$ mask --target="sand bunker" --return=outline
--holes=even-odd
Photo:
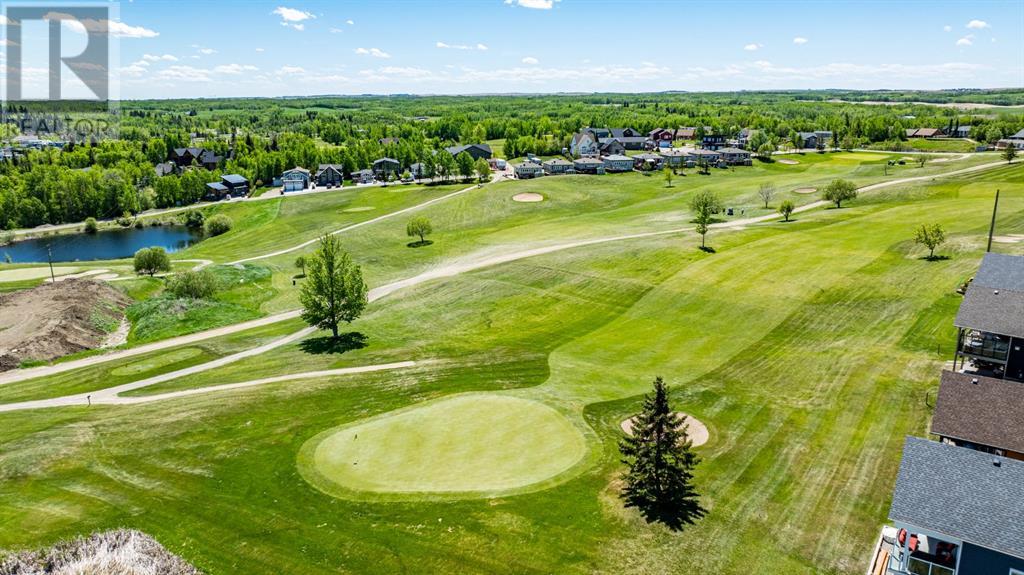
[[[534,203],[543,201],[544,197],[538,193],[522,193],[515,195],[512,199],[517,202],[528,203]]]
[[[693,446],[695,447],[703,445],[709,441],[709,432],[705,424],[696,419],[682,412],[675,412],[676,417],[681,417],[686,416],[686,430]],[[621,423],[621,427],[624,433],[631,435],[634,423],[635,417],[626,420]]]
[[[1011,244],[1015,244],[1024,241],[1024,235],[1016,234],[1012,234],[1010,235],[993,236],[993,242],[1000,243]]]
[[[812,187],[807,187],[803,188],[799,188],[794,190],[793,189],[794,193],[801,194],[812,194],[817,192],[817,189]]]
[[[354,207],[343,210],[342,209],[343,213],[352,213],[368,211],[375,209],[374,207],[370,206],[363,206],[361,207]]]
[[[800,163],[796,160],[788,159],[778,159],[777,162],[781,164],[790,165],[796,165]]]

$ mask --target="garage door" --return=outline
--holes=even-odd
[[[304,189],[303,182],[304,181],[299,180],[295,181],[288,181],[284,182],[283,191],[286,192],[300,191]]]

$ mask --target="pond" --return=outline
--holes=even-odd
[[[162,247],[170,253],[189,247],[202,239],[201,232],[182,226],[157,226],[155,227],[132,228],[104,231],[92,234],[80,233],[59,235],[19,241],[0,247],[0,261],[6,261],[8,256],[13,263],[46,262],[48,245],[52,252],[52,261],[57,262],[84,261],[118,259],[130,257],[139,249],[147,247]]]

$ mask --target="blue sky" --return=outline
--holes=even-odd
[[[814,88],[887,88],[1024,87],[1024,1],[863,1],[719,2],[620,0],[386,0],[338,2],[288,0],[279,2],[137,0],[119,3],[114,34],[117,38],[121,98],[143,98],[385,93],[468,93],[779,89]],[[42,50],[35,50],[25,68],[38,72],[46,58]],[[64,54],[75,53],[74,41],[66,41]]]

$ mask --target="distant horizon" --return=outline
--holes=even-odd
[[[173,3],[139,0],[112,4],[107,34],[117,41],[111,60],[115,99],[127,101],[205,97],[299,97],[315,95],[502,95],[506,94],[712,92],[821,89],[870,90],[935,90],[951,84],[980,89],[1024,85],[1024,2],[997,1],[927,3],[913,0],[829,2],[672,2],[637,0],[622,4],[601,0],[489,0],[446,2],[383,0],[371,4],[304,0]],[[47,22],[38,20],[23,23],[22,45],[25,97],[47,96]],[[75,56],[86,46],[83,24],[64,20],[62,55]],[[64,96],[79,97],[86,89],[69,73],[64,75]]]

